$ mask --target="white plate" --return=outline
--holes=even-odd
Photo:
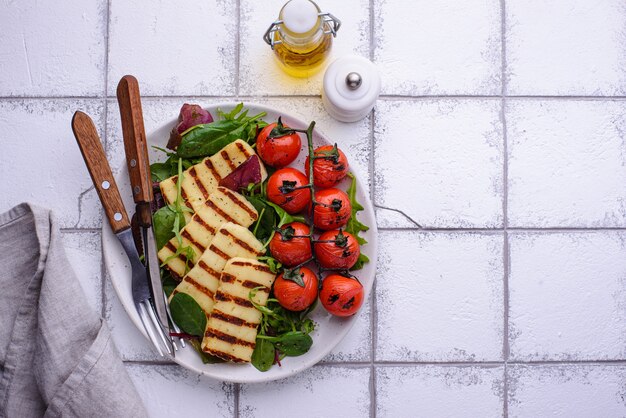
[[[239,382],[260,382],[284,378],[309,368],[324,358],[345,336],[356,321],[356,316],[340,318],[329,315],[319,303],[310,317],[316,322],[316,328],[312,335],[314,343],[307,354],[296,357],[288,357],[281,361],[282,366],[274,365],[268,372],[260,372],[250,364],[235,364],[229,363],[203,364],[198,354],[190,347],[177,352],[174,361],[186,368],[222,381]],[[146,336],[132,300],[131,287],[131,269],[127,258],[120,244],[105,221],[102,238],[105,263],[110,275],[113,286],[123,306],[136,327]],[[365,287],[365,301],[368,297],[375,277],[377,246],[377,231],[373,207],[366,192],[368,188],[361,182],[359,175],[355,173],[357,177],[357,200],[362,203],[365,209],[358,214],[359,219],[371,228],[363,236],[368,242],[361,250],[371,259],[364,268],[354,273]],[[304,129],[308,126],[306,122],[271,108],[252,104],[245,104],[252,116],[262,111],[268,112],[265,121],[275,121],[281,115],[286,125],[296,128]],[[176,123],[176,119],[171,119],[158,129],[147,135],[148,144],[165,147],[171,130]],[[135,211],[126,167],[116,178],[122,198],[129,213]],[[316,125],[314,137],[315,147],[336,142],[323,135]],[[303,137],[303,149],[298,159],[291,165],[303,171],[306,155],[306,139]],[[215,117],[217,108],[228,110],[234,107],[237,103],[224,103],[207,108]],[[337,187],[347,190],[348,182],[347,178]],[[164,157],[163,153],[156,154],[151,151],[151,158]],[[340,148],[342,144],[338,138],[338,144]]]

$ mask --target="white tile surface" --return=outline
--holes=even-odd
[[[297,78],[286,75],[278,65],[271,49],[262,39],[263,35],[272,22],[276,21],[284,0],[271,0],[267,1],[241,0],[240,68],[240,94],[245,95],[297,94],[316,95],[321,94],[322,83],[324,68],[336,58],[350,54],[369,57],[369,0],[346,0],[339,2],[321,0],[316,2],[322,11],[331,13],[341,20],[342,24],[333,43],[331,54],[318,74],[307,78]]]
[[[626,9],[622,0],[587,1],[583,0],[559,0],[547,2],[540,0],[508,0],[506,4],[506,46],[507,56],[508,94],[527,95],[624,95],[626,91],[626,41],[624,34],[624,22],[626,18]]]
[[[517,100],[509,102],[506,110],[508,135],[509,226],[532,227],[603,227],[626,226],[626,151],[624,142],[626,138],[626,101],[553,101]]]
[[[322,73],[305,80],[282,75],[261,37],[285,1],[217,0],[176,3],[91,0],[48,4],[26,0],[0,3],[0,213],[24,200],[52,208],[61,222],[68,255],[92,305],[102,310],[132,377],[153,416],[294,417],[293,409],[279,408],[287,402],[304,406],[297,415],[319,417],[330,415],[398,417],[500,416],[521,417],[558,416],[626,416],[626,247],[626,153],[626,39],[624,35],[626,8],[621,0],[584,1],[492,0],[445,1],[373,0],[318,1],[322,9],[338,16],[344,23],[334,43],[333,57],[355,54],[373,58],[382,73],[383,93],[372,116],[352,125],[335,121],[326,114],[319,98]],[[375,195],[380,232],[377,288],[347,338],[319,366],[284,381],[238,387],[207,379],[160,359],[128,318],[108,282],[102,296],[99,231],[103,214],[70,128],[72,113],[81,108],[93,116],[116,172],[125,164],[115,92],[118,79],[129,72],[138,77],[143,95],[147,132],[176,117],[183,102],[209,105],[242,97],[317,121],[318,127],[341,146]],[[505,221],[509,230],[510,254],[503,254]],[[520,96],[548,95],[544,99],[501,97],[501,93]],[[582,231],[548,231],[544,228],[578,228]],[[415,231],[420,225],[437,231]],[[509,378],[503,382],[505,360]]]
[[[510,298],[509,318],[511,358],[517,360],[571,360],[626,359],[626,245],[626,234],[622,232],[577,232],[571,233],[540,234],[524,233],[510,235],[510,276],[509,280]]]
[[[376,107],[375,146],[375,202],[383,206],[400,210],[422,226],[445,227],[498,227],[502,225],[503,171],[503,136],[500,118],[500,100],[434,99],[412,101],[380,101]],[[379,213],[381,226],[395,226],[384,211]]]
[[[397,361],[496,361],[502,359],[503,336],[503,237],[499,234],[488,235],[471,233],[431,233],[384,231],[379,234],[380,246],[376,299],[378,313],[377,330],[376,360]]]
[[[0,141],[2,145],[0,171],[0,196],[8,197],[0,200],[0,213],[22,202],[27,201],[52,209],[59,220],[61,227],[99,227],[101,223],[101,206],[71,129],[71,120],[75,111],[81,109],[92,116],[102,138],[104,122],[104,108],[101,101],[91,100],[59,99],[61,100],[14,100],[0,101]],[[20,169],[18,179],[16,169]]]
[[[510,381],[509,388],[509,417],[514,418],[552,417],[557,418],[614,417],[626,417],[626,367],[622,365],[552,365],[530,366],[521,366],[509,366]]]
[[[62,234],[63,242],[67,257],[77,278],[83,289],[87,302],[94,310],[99,317],[102,313],[102,263],[101,236],[100,231],[87,231],[83,232],[67,232]]]
[[[34,0],[4,1],[0,4],[0,96],[98,96],[103,95],[106,47],[106,0],[73,0],[61,2],[38,2]]]
[[[460,2],[452,0],[439,1],[417,0],[397,0],[393,1],[375,0],[374,57],[382,73],[383,94],[418,95],[444,95],[463,94],[496,95],[501,93],[501,35],[500,2],[496,0],[473,0]]]
[[[377,395],[377,416],[381,418],[415,418],[422,417],[426,418],[501,417],[503,413],[503,367],[417,366],[408,367],[380,367],[376,369]]]
[[[108,94],[114,96],[118,80],[125,74],[133,74],[141,81],[143,94],[160,96],[167,95],[231,95],[235,93],[235,58],[236,8],[234,0],[213,0],[190,3],[111,0],[109,38]]]
[[[247,418],[260,417],[291,418],[296,416],[300,418],[313,418],[324,417],[330,414],[350,418],[369,416],[370,398],[369,388],[370,374],[370,368],[347,368],[339,367],[317,366],[290,378],[270,383],[247,385],[241,385],[239,411],[241,417]]]
[[[174,365],[153,365],[127,364],[126,368],[137,389],[145,405],[150,417],[200,416],[215,417],[232,417],[234,412],[234,398],[232,385],[210,379]]]

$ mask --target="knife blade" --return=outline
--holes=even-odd
[[[144,259],[150,282],[153,296],[152,300],[159,320],[168,333],[170,332],[165,300],[160,275],[160,265],[157,255],[157,247],[152,224],[152,215],[150,206],[153,199],[152,184],[150,173],[149,162],[139,87],[136,78],[130,75],[125,75],[120,81],[117,88],[117,95],[120,112],[126,158],[136,210],[141,228],[144,251]]]
[[[157,338],[154,331],[148,322],[149,318],[146,303],[150,305],[150,289],[148,285],[147,272],[141,262],[133,241],[130,221],[126,211],[95,126],[91,118],[85,113],[77,111],[72,118],[72,129],[94,185],[105,211],[106,216],[111,227],[125,251],[131,264],[131,284],[133,300],[144,327],[149,337],[161,355],[163,354]],[[165,344],[166,348],[171,352],[163,335],[160,333],[161,339]]]

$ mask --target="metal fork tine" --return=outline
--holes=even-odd
[[[148,334],[149,338],[161,356],[163,357],[164,355],[159,342],[154,334],[153,328],[150,323],[149,318],[145,305],[141,302],[141,303],[137,304],[137,309],[144,328]]]
[[[172,342],[169,336],[166,336],[157,318],[153,306],[147,301],[145,302],[146,306],[145,307],[151,320],[153,327],[156,329],[157,333],[164,345],[167,350],[168,354],[173,355],[173,347],[171,347]]]

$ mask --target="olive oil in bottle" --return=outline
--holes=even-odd
[[[290,75],[297,77],[309,77],[320,70],[325,59],[329,56],[332,46],[333,38],[342,23],[329,13],[322,13],[317,5],[311,0],[291,0],[284,5],[279,14],[279,19],[271,25],[265,34],[264,39],[274,50],[279,66]]]

